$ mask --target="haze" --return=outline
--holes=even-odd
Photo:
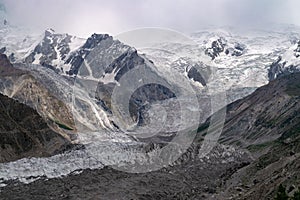
[[[188,32],[196,31],[207,25],[216,25],[220,26],[231,25],[240,25],[244,26],[253,25],[259,25],[270,22],[275,23],[287,23],[300,25],[299,19],[300,14],[297,10],[300,6],[300,2],[296,0],[205,0],[132,0],[128,1],[118,0],[88,0],[84,1],[80,0],[3,0],[11,23],[26,26],[39,31],[52,27],[58,32],[66,32],[80,36],[86,37],[95,32],[102,33],[108,33],[113,35],[133,29],[145,27],[161,27],[174,29],[179,31]]]

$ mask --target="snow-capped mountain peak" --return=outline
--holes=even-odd
[[[66,72],[70,67],[66,66],[65,63],[68,57],[75,51],[79,49],[79,47],[83,45],[85,40],[81,38],[67,34],[58,34],[52,29],[47,29],[44,34],[43,38],[30,52],[24,59],[26,63],[39,64],[45,67],[51,68],[58,72]]]

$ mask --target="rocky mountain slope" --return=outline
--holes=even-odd
[[[271,199],[275,196],[276,191],[280,184],[284,184],[289,189],[288,193],[291,194],[296,191],[300,184],[299,180],[300,130],[300,73],[295,73],[285,76],[283,76],[256,90],[252,95],[231,104],[227,108],[227,113],[225,125],[219,141],[223,144],[233,145],[237,147],[249,150],[254,160],[250,165],[241,169],[229,178],[218,196],[213,198],[222,199],[226,198],[237,199]],[[204,125],[198,129],[202,132],[208,124]]]
[[[49,91],[46,86],[33,76],[31,72],[16,68],[11,64],[6,55],[2,54],[0,56],[0,68],[1,72],[0,77],[0,89],[1,93],[17,100],[28,105],[38,111],[41,116],[59,132],[67,138],[73,137],[70,131],[71,130],[75,129],[74,124],[73,117],[69,107],[61,100],[57,98],[54,94]]]
[[[258,89],[251,95],[243,99],[228,106],[226,121],[220,141],[227,144],[236,144],[243,147],[247,147],[250,145],[257,145],[273,141],[284,135],[291,134],[292,131],[297,129],[299,125],[299,109],[300,111],[299,98],[300,92],[299,88],[300,78],[299,73],[296,73],[269,83],[269,84]]]
[[[54,132],[47,124],[47,123],[36,111],[29,107],[5,96],[0,93],[0,162],[4,162],[13,161],[21,158],[28,157],[35,157],[50,156],[56,153],[62,152],[65,149],[71,144],[68,140],[63,137],[58,133]]]
[[[231,104],[227,108],[227,115],[223,133],[220,138],[219,142],[207,156],[203,157],[198,153],[207,129],[207,123],[199,127],[197,136],[194,142],[185,154],[175,163],[158,171],[144,174],[132,174],[113,170],[108,168],[93,170],[84,170],[79,174],[71,174],[66,177],[47,180],[41,179],[27,185],[20,184],[16,185],[10,184],[2,189],[1,195],[5,198],[16,198],[20,197],[31,198],[41,198],[46,197],[38,191],[47,191],[47,196],[70,198],[78,198],[95,197],[121,199],[140,198],[149,199],[153,198],[160,199],[263,199],[274,198],[278,185],[281,183],[287,186],[290,195],[299,187],[299,155],[300,151],[299,130],[299,117],[300,73],[282,77],[259,89],[250,96]],[[88,194],[82,194],[88,190]]]

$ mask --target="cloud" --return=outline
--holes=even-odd
[[[300,24],[298,20],[300,16],[297,11],[300,5],[299,0],[196,0],[132,0],[128,1],[118,0],[49,0],[3,0],[7,8],[8,13],[12,22],[40,30],[51,27],[60,32],[66,32],[86,37],[94,32],[115,34],[132,29],[144,27],[163,27],[175,29],[179,31],[193,31],[198,30],[201,26],[210,24],[217,25],[241,25],[256,24],[266,22],[289,23]]]

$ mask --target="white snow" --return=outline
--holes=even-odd
[[[293,45],[291,48],[290,48],[287,50],[286,51],[282,56],[282,60],[287,62],[287,65],[292,65],[290,64],[296,65],[300,65],[300,57],[297,58],[295,55],[295,51],[293,51],[297,48],[298,44]]]
[[[34,57],[34,61],[33,64],[40,64],[40,58],[44,55],[40,54],[36,54]]]
[[[49,28],[45,31],[48,32],[51,34],[55,34],[55,31],[53,29]]]
[[[210,86],[220,91],[229,89],[251,87],[256,88],[268,83],[268,69],[272,63],[276,61],[279,55],[283,55],[283,60],[288,62],[288,64],[299,64],[300,60],[293,55],[295,46],[290,47],[292,38],[300,38],[300,33],[299,28],[292,27],[292,30],[284,28],[274,31],[251,31],[233,30],[229,28],[212,28],[191,34],[191,38],[195,41],[194,45],[190,44],[160,43],[150,47],[138,49],[141,53],[146,54],[149,59],[153,60],[159,71],[167,76],[170,76],[171,69],[176,70],[181,73],[187,74],[181,66],[187,66],[194,63],[203,63],[216,69],[216,74],[215,79],[210,81]],[[205,48],[211,47],[211,42],[220,38],[226,39],[226,48],[233,47],[237,43],[245,45],[246,49],[242,56],[231,56],[221,53],[213,62],[211,58],[204,53]]]
[[[70,50],[70,54],[71,53],[77,50],[85,43],[86,39],[75,37],[77,36],[73,36],[71,39],[71,43],[69,43]]]
[[[197,82],[188,80],[186,70],[194,64],[201,64],[212,67],[216,71],[213,79],[209,81],[208,86],[216,92],[247,87],[256,88],[268,83],[267,70],[271,63],[277,60],[278,56],[282,55],[283,59],[291,64],[300,64],[293,54],[295,47],[291,45],[290,40],[294,36],[300,38],[299,34],[286,31],[254,32],[239,33],[224,29],[210,29],[195,33],[191,37],[196,43],[165,43],[161,41],[153,46],[137,48],[139,53],[145,53],[147,58],[153,60],[158,74],[166,78],[169,83],[181,85],[183,91],[190,91],[191,84],[198,88],[203,87]],[[86,106],[91,112],[91,117],[84,112],[80,106],[73,108],[74,117],[88,128],[79,130],[79,142],[87,145],[85,149],[45,158],[38,158],[24,159],[13,162],[0,164],[0,187],[6,186],[1,181],[16,179],[26,183],[33,181],[44,175],[48,178],[65,176],[73,172],[78,173],[83,169],[89,169],[101,168],[105,165],[121,165],[138,159],[147,162],[152,159],[134,153],[135,150],[125,151],[124,147],[129,148],[138,144],[134,142],[123,132],[116,132],[111,123],[111,116],[104,111],[97,103],[90,88],[78,86],[88,81],[93,87],[100,81],[107,84],[115,81],[116,71],[99,78],[94,77],[88,58],[84,63],[90,75],[83,77],[78,74],[74,89],[70,91],[70,85],[60,77],[53,77],[53,81],[64,94],[72,94]],[[17,52],[17,58],[23,58],[37,45],[31,41],[41,41],[34,37],[29,37],[24,43],[21,39],[25,35],[11,29],[0,29],[0,46],[8,46],[8,52]],[[230,56],[223,53],[213,61],[204,52],[206,47],[211,47],[211,42],[221,37],[225,38],[229,47],[237,43],[246,44],[246,53],[240,57]],[[99,63],[109,64],[117,56],[130,48],[115,42],[95,51]],[[182,95],[178,98],[186,108],[188,114],[200,111],[186,96]],[[84,44],[85,40],[77,37],[72,37],[70,45],[71,53],[77,50]],[[68,71],[71,65],[65,65],[59,54],[58,47],[54,47],[59,57],[51,63]],[[152,117],[157,113],[161,113],[160,119],[164,119],[163,110],[156,112],[162,105],[155,105],[149,113]],[[174,100],[164,102],[163,108],[173,110],[171,106]],[[38,64],[41,54],[37,54],[35,58],[34,64]],[[167,126],[160,130],[167,131],[173,130]],[[45,68],[35,70],[44,70],[43,73],[48,74]],[[143,82],[143,77],[139,77],[138,81]],[[68,106],[74,106],[74,102],[70,102]],[[176,125],[172,128],[176,129],[181,128]],[[109,58],[103,55],[112,55]],[[94,131],[86,131],[89,129]]]

